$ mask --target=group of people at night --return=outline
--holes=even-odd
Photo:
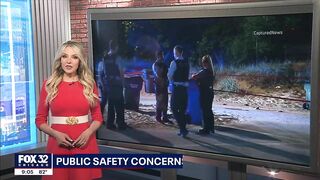
[[[165,123],[173,123],[168,118],[167,114],[168,98],[168,84],[172,92],[170,101],[170,105],[173,115],[177,122],[179,129],[178,136],[187,137],[188,132],[186,125],[189,118],[186,111],[188,103],[188,95],[189,77],[190,69],[188,60],[183,55],[183,50],[182,46],[178,45],[173,48],[174,59],[168,69],[164,61],[163,52],[161,51],[157,52],[156,56],[156,60],[152,67],[155,77],[156,111],[156,120]],[[201,60],[202,69],[196,74],[192,75],[191,80],[195,80],[199,86],[200,96],[199,100],[201,105],[202,112],[203,128],[198,131],[197,134],[202,135],[207,135],[214,132],[214,118],[212,110],[212,105],[214,96],[213,87],[214,75],[212,59],[209,55],[204,55]]]
[[[173,48],[174,59],[168,67],[164,61],[164,51],[157,51],[155,55],[156,59],[152,66],[154,77],[156,100],[156,120],[161,123],[169,124],[173,124],[173,122],[169,120],[167,112],[169,103],[168,92],[168,86],[171,87],[172,94],[170,101],[170,105],[173,115],[177,122],[180,131],[178,133],[179,136],[186,137],[188,133],[186,127],[187,121],[191,118],[187,115],[188,93],[189,80],[195,80],[199,86],[200,96],[199,100],[201,105],[202,112],[203,128],[196,133],[203,136],[214,132],[214,119],[212,110],[213,96],[213,79],[214,81],[213,65],[211,57],[208,55],[203,56],[201,60],[202,69],[197,73],[193,75],[189,79],[190,70],[189,63],[187,59],[183,57],[183,50],[182,46],[178,45]],[[124,117],[124,102],[122,76],[123,76],[116,62],[116,56],[118,48],[112,40],[109,43],[109,50],[104,52],[104,60],[99,63],[97,71],[97,83],[100,91],[101,99],[100,107],[103,115],[106,104],[108,104],[107,113],[106,127],[113,130],[115,129],[124,130],[127,126]]]

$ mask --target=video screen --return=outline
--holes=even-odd
[[[104,124],[98,131],[97,138],[106,140],[156,146],[241,157],[300,165],[310,165],[310,106],[311,94],[310,90],[311,64],[312,13],[307,13],[295,14],[224,17],[157,19],[92,20],[92,40],[94,71],[103,109]],[[182,105],[177,102],[172,104],[172,93],[178,85],[172,80],[159,81],[160,76],[165,80],[172,71],[175,77],[179,77],[178,69],[182,67],[175,60],[175,68],[171,67],[175,58],[174,49],[178,44],[182,49],[182,59],[189,65],[188,78],[184,87],[188,94],[181,100],[187,103],[182,111],[184,115],[182,119],[175,114],[171,108]],[[204,55],[210,56],[212,61],[213,69],[209,84],[213,92],[213,96],[204,97],[199,80],[192,77],[207,68],[201,60]],[[162,70],[159,74],[154,65],[160,52],[162,59]],[[210,131],[200,132],[209,124],[213,127]],[[181,122],[186,122],[186,131],[181,131]],[[207,116],[211,109],[214,116]],[[161,83],[165,90],[160,90]]]

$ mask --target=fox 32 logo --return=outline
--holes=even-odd
[[[15,154],[15,168],[51,168],[52,164],[52,158],[51,154],[46,154],[41,153],[37,154]]]

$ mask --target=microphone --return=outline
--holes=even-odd
[[[72,82],[68,84],[70,85],[69,86],[74,84],[76,82]]]

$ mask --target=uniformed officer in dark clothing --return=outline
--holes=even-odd
[[[109,43],[109,52],[105,55],[104,59],[105,65],[105,73],[106,85],[105,90],[107,94],[108,109],[107,124],[108,125],[106,125],[108,129],[115,129],[116,127],[114,123],[116,117],[116,121],[118,129],[121,130],[126,129],[126,125],[124,119],[124,107],[123,84],[123,80],[119,67],[116,62],[116,59],[117,47],[112,40]]]
[[[188,59],[183,58],[183,49],[181,46],[177,45],[178,46],[175,46],[173,51],[175,60],[172,61],[169,68],[168,74],[168,78],[172,86],[172,92],[171,99],[170,103],[172,112],[174,117],[177,121],[180,131],[177,135],[184,137],[188,134],[188,130],[186,128],[187,118],[186,111],[188,99],[188,93],[187,93],[189,73],[189,64],[187,60]]]
[[[167,114],[168,102],[168,86],[169,82],[167,76],[168,68],[166,64],[164,62],[164,56],[163,51],[160,51],[156,53],[156,60],[153,64],[152,69],[153,69],[155,86],[156,102],[156,120],[159,122],[164,123],[168,123],[173,124],[168,118]]]
[[[202,68],[198,73],[192,76],[192,79],[196,80],[198,84],[200,93],[200,103],[203,115],[203,129],[198,130],[198,134],[202,135],[206,135],[210,133],[214,133],[214,116],[212,110],[212,105],[214,96],[213,85],[214,78],[213,65],[211,57],[208,55],[204,55],[201,60]]]

